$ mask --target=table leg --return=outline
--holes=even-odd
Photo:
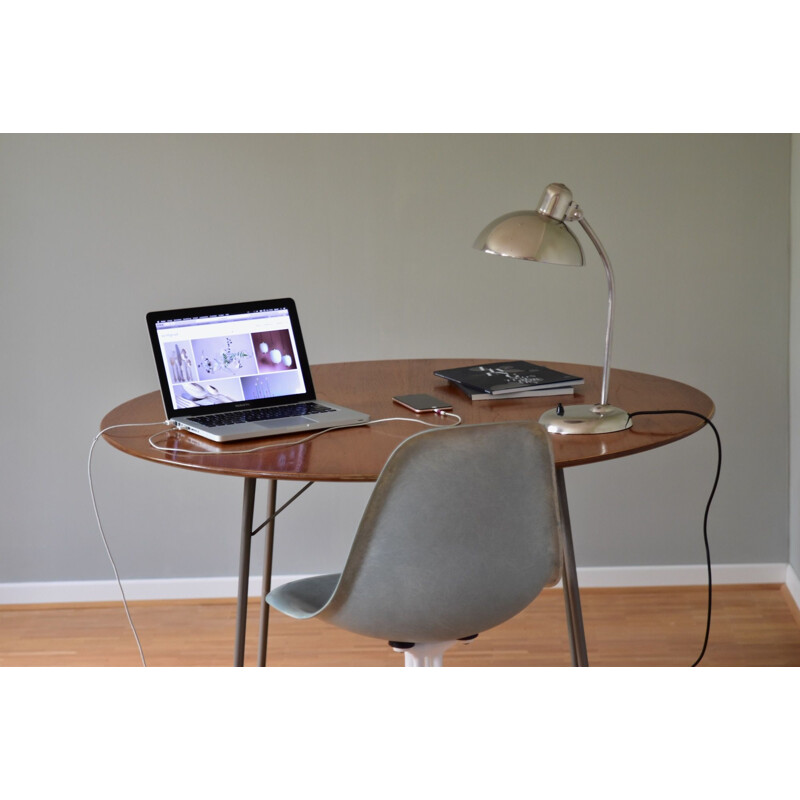
[[[259,647],[258,666],[262,667],[266,665],[267,643],[269,620],[269,607],[265,599],[271,588],[272,566],[276,505],[278,480],[269,480],[269,494],[267,516],[268,522],[266,526],[264,549],[264,564],[262,572],[262,587],[260,617]]]
[[[237,620],[234,660],[234,666],[244,666],[245,641],[249,584],[250,558],[256,485],[256,478],[244,478],[244,485],[242,519],[241,528],[240,559],[238,585]]]
[[[558,492],[562,515],[562,577],[572,661],[574,666],[588,666],[588,660],[579,591],[568,503],[563,469],[557,467],[556,472]]]

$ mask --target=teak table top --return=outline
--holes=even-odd
[[[305,443],[297,443],[308,433],[218,445],[187,433],[167,429],[162,423],[149,427],[120,428],[103,434],[109,443],[130,455],[169,465],[206,472],[247,477],[311,481],[374,481],[395,448],[406,438],[428,428],[399,420],[333,431]],[[592,403],[599,400],[602,372],[599,367],[536,360],[541,364],[585,378],[585,384],[576,388],[575,395],[473,402],[458,389],[432,374],[435,370],[489,362],[494,359],[447,359],[443,358],[371,361],[316,365],[311,369],[318,398],[367,412],[373,420],[399,417],[446,425],[453,420],[431,414],[417,415],[392,402],[393,395],[427,392],[449,402],[465,424],[517,420],[534,420],[557,403]],[[684,414],[635,417],[632,429],[605,435],[552,435],[556,466],[562,468],[620,457],[661,446],[688,436],[703,427],[704,420]],[[665,378],[624,370],[611,370],[609,402],[628,411],[689,410],[711,418],[715,407],[710,397],[688,385]],[[102,420],[101,429],[125,423],[144,423],[165,419],[159,391],[133,398],[114,409]],[[148,444],[149,437],[160,432],[159,445],[200,450],[198,454],[160,452]],[[235,453],[267,444],[281,445],[244,454]]]

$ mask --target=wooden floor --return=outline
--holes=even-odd
[[[703,642],[706,614],[706,587],[663,587],[620,589],[581,589],[590,665],[595,666],[690,666],[699,655]],[[139,666],[141,661],[121,603],[0,606],[0,666]],[[778,585],[715,586],[710,641],[700,666],[800,666],[800,615],[786,588]],[[230,666],[233,658],[235,602],[231,600],[132,602],[130,607],[148,666]],[[571,662],[566,630],[563,597],[559,589],[546,590],[525,612],[467,645],[458,645],[445,655],[445,666],[568,666]],[[275,612],[271,614],[268,666],[402,666],[403,659],[382,642],[348,634],[316,621],[295,621]],[[246,664],[255,665],[259,603],[250,602]]]

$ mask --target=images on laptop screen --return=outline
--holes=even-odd
[[[157,313],[149,324],[159,364],[159,374],[165,399],[171,400],[172,408],[179,416],[182,412],[197,413],[199,409],[232,404],[236,407],[302,400],[314,391],[305,365],[305,354],[293,302],[284,299],[284,306],[253,308],[235,305],[222,309],[186,309],[184,317],[169,318],[174,312],[162,312],[162,319]]]

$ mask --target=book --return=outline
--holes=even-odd
[[[509,400],[521,398],[532,398],[559,395],[570,395],[574,394],[574,386],[539,389],[526,389],[498,394],[492,394],[479,389],[475,389],[462,384],[454,384],[455,387],[459,389],[468,397],[473,401],[490,400],[498,401],[503,400]]]
[[[523,361],[503,361],[434,371],[434,375],[454,383],[483,391],[492,395],[497,395],[529,389],[545,389],[571,387],[584,383],[583,378],[529,362]]]

